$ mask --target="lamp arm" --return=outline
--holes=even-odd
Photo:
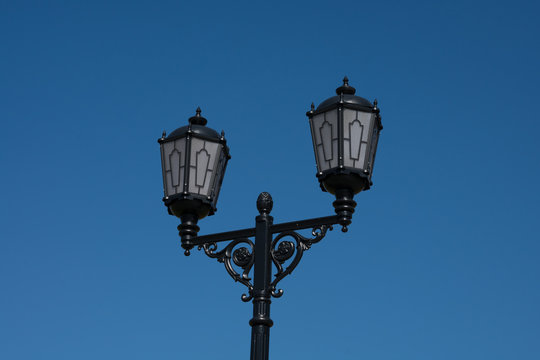
[[[271,233],[273,234],[288,231],[295,231],[299,230],[319,227],[324,225],[329,226],[338,224],[339,220],[338,215],[324,217],[314,218],[271,225]],[[242,238],[255,237],[255,228],[247,228],[245,229],[193,237],[189,242],[189,245],[194,246],[201,246],[206,244],[210,244]]]
[[[328,230],[332,230],[332,225],[339,224],[339,215],[308,219],[271,225],[270,234],[279,234],[271,241],[270,257],[277,270],[272,281],[269,285],[269,289],[272,296],[279,297],[283,295],[283,290],[275,288],[277,284],[294,270],[299,263],[305,251],[324,238]],[[248,288],[248,294],[242,294],[241,299],[246,302],[253,298],[253,286],[249,274],[254,265],[254,244],[248,237],[255,237],[255,227],[233,231],[218,233],[195,237],[184,243],[192,247],[197,246],[199,250],[203,250],[208,257],[214,258],[219,262],[224,264],[226,270],[235,282],[240,282]],[[304,236],[295,231],[305,229],[312,229],[312,238]],[[231,241],[218,251],[217,242]],[[282,239],[290,236],[295,242]],[[234,265],[242,269],[241,271],[236,271]],[[292,258],[288,266],[283,265]],[[237,245],[245,245],[240,247]]]
[[[311,228],[312,229],[319,228],[323,226],[330,227],[339,223],[339,216],[334,215],[332,216],[314,218],[272,225],[271,230],[272,234],[285,232],[288,231],[294,231]]]

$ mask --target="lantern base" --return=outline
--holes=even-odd
[[[187,195],[188,196],[182,195],[178,198],[173,198],[169,200],[164,201],[169,210],[169,213],[180,218],[185,214],[196,214],[199,220],[209,215],[213,215],[214,212],[210,204],[200,199]]]
[[[346,169],[324,173],[318,176],[323,190],[336,195],[340,189],[349,189],[352,191],[353,195],[370,188],[370,182],[367,176],[363,176]]]
[[[336,213],[339,217],[338,222],[342,227],[342,232],[347,232],[348,228],[347,226],[351,224],[352,220],[352,216],[355,210],[357,203],[353,200],[354,194],[352,190],[348,189],[339,189],[335,191],[336,199],[333,203],[334,208]]]

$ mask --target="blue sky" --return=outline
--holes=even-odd
[[[240,301],[244,288],[230,279],[221,264],[197,251],[189,258],[183,257],[176,229],[178,221],[163,208],[158,136],[185,124],[199,105],[211,128],[225,131],[232,152],[216,215],[200,221],[201,234],[251,227],[256,214],[255,201],[261,190],[273,195],[275,223],[332,214],[331,196],[318,190],[306,110],[330,96],[346,74],[360,96],[378,99],[384,124],[371,191],[357,195],[358,208],[348,234],[334,231],[307,252],[293,275],[281,282],[286,294],[272,303],[271,358],[280,359],[521,359],[540,359],[540,253],[538,221],[540,215],[538,117],[540,45],[539,4],[532,1],[467,1],[219,2],[13,1],[0,4],[0,121],[0,184],[0,359],[183,359],[248,358],[251,306]]]

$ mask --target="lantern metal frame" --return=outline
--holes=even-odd
[[[196,115],[189,118],[189,125],[183,126],[175,130],[167,136],[164,130],[162,136],[158,140],[161,152],[161,161],[163,177],[163,188],[164,194],[163,201],[168,210],[170,215],[175,215],[174,207],[183,202],[188,204],[187,208],[191,206],[190,201],[195,205],[198,201],[205,206],[196,210],[192,209],[180,210],[187,213],[195,211],[199,220],[207,216],[213,215],[217,210],[216,206],[228,161],[231,157],[225,138],[225,133],[222,131],[220,135],[214,130],[205,126],[207,122],[205,118],[201,116],[201,109],[199,106],[196,111]],[[189,191],[191,166],[191,150],[193,138],[218,144],[222,146],[222,150],[218,152],[215,167],[216,174],[213,175],[212,183],[209,184],[209,195],[205,195],[195,194]],[[184,138],[186,139],[184,152],[182,155],[184,158],[184,171],[182,188],[182,192],[172,195],[168,195],[167,186],[164,148],[166,143],[171,143]]]
[[[334,189],[336,199],[333,203],[336,215],[275,224],[270,214],[273,207],[273,201],[270,193],[264,192],[257,197],[257,207],[259,214],[255,219],[255,227],[213,234],[198,236],[199,228],[196,224],[199,219],[192,211],[185,214],[174,214],[181,218],[181,223],[178,227],[182,247],[188,257],[194,247],[205,252],[207,256],[223,263],[227,272],[234,280],[246,286],[247,290],[240,298],[245,302],[252,300],[253,304],[253,316],[249,323],[252,328],[250,360],[267,360],[269,356],[269,331],[273,324],[270,315],[271,297],[277,298],[283,296],[283,290],[277,287],[278,283],[292,272],[298,265],[304,253],[325,237],[328,231],[338,224],[342,226],[342,231],[347,231],[347,227],[351,222],[356,203],[353,198],[358,191],[347,184],[341,188]],[[376,123],[381,129],[379,109],[364,99],[354,96],[354,88],[349,86],[346,77],[343,86],[338,89],[338,96],[328,99],[315,110],[312,103],[311,111],[307,113],[308,117],[336,108],[345,108],[369,110],[376,114]],[[359,173],[357,169],[346,168],[342,163],[338,167],[327,172],[316,174],[324,191],[324,182],[333,177],[348,175],[359,176],[359,181],[368,181],[368,185],[360,190],[367,190],[371,184],[371,173]],[[163,199],[171,214],[170,206],[176,201],[193,200],[193,196],[184,192],[178,198]],[[222,133],[221,137],[228,161],[230,155]],[[297,231],[311,229],[311,236],[302,235]],[[217,195],[212,205],[212,215],[215,210]],[[370,104],[353,103],[361,99]],[[163,141],[171,139],[163,136],[160,140],[160,145]],[[195,135],[187,128],[188,136]],[[249,274],[253,268],[253,281]],[[219,249],[219,244],[229,242]],[[343,133],[339,139],[343,142]],[[200,119],[200,108],[197,113]]]
[[[317,108],[312,103],[310,111],[306,113],[310,121],[310,126],[315,155],[317,164],[319,164],[318,154],[315,141],[315,130],[312,125],[312,118],[317,115],[326,113],[333,110],[337,110],[337,123],[338,143],[337,166],[326,170],[317,172],[317,177],[320,183],[321,189],[326,192],[328,191],[324,184],[325,182],[333,177],[341,175],[350,175],[359,177],[360,182],[356,185],[356,189],[351,189],[355,193],[369,189],[373,183],[371,181],[380,131],[383,129],[380,112],[376,98],[373,104],[366,99],[355,95],[356,89],[349,85],[349,81],[346,76],[343,80],[343,85],[336,89],[336,95],[323,101]],[[344,164],[344,131],[343,127],[344,121],[343,109],[348,109],[367,113],[371,113],[375,115],[374,121],[371,122],[371,127],[368,131],[372,133],[366,158],[371,160],[367,165],[367,169],[360,170],[357,168],[349,167]]]

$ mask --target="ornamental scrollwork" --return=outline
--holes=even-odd
[[[271,253],[272,260],[277,269],[277,273],[275,274],[275,278],[270,285],[271,295],[277,298],[283,295],[283,289],[276,289],[277,284],[294,270],[299,263],[303,255],[304,251],[309,250],[312,245],[322,240],[325,236],[328,230],[332,230],[334,228],[330,225],[322,225],[317,227],[313,228],[312,233],[313,238],[306,237],[294,231],[285,231],[276,236],[272,242],[270,251]],[[292,258],[293,258],[289,265],[284,268],[283,263]],[[295,242],[286,240],[282,241],[282,238],[291,237]]]
[[[254,245],[252,241],[246,238],[241,238],[231,241],[224,249],[218,251],[216,242],[199,245],[199,250],[202,248],[208,257],[217,259],[217,261],[224,264],[227,271],[235,282],[240,282],[248,288],[248,294],[242,294],[241,299],[245,302],[250,301],[253,296],[253,287],[249,273],[254,264]],[[237,272],[233,265],[233,263],[244,270],[241,273]],[[243,246],[235,249],[240,244],[247,244],[248,247]]]

